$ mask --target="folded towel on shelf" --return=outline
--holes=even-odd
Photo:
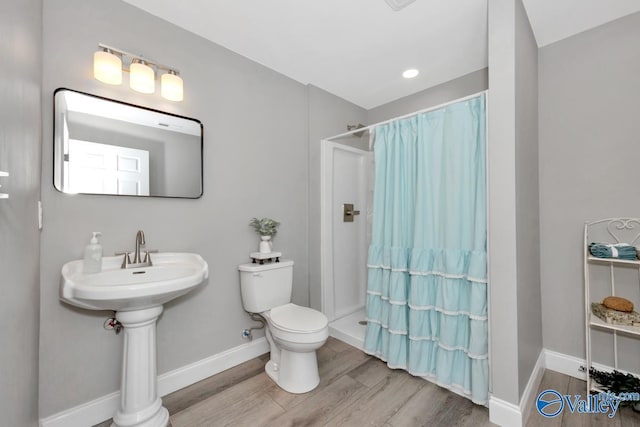
[[[589,243],[589,251],[593,256],[601,258],[613,258],[629,260],[633,260],[637,259],[635,247],[624,243],[613,244],[599,243]]]

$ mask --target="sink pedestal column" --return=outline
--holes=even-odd
[[[120,406],[113,419],[112,427],[166,427],[169,422],[169,415],[167,409],[163,407],[157,390],[156,343],[156,320],[163,310],[162,305],[150,308],[131,311],[120,311],[116,312],[116,318],[124,327],[124,345],[121,384]]]

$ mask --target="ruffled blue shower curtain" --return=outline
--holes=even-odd
[[[405,369],[414,375],[428,378],[443,386],[466,394],[474,403],[483,404],[487,403],[489,378],[488,357],[486,221],[485,99],[483,95],[435,111],[392,122],[375,128],[375,177],[372,236],[368,257],[368,284],[366,306],[367,325],[365,340],[365,351],[386,361],[389,367]]]

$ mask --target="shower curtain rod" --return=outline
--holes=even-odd
[[[362,132],[369,131],[375,127],[421,114],[443,108],[452,104],[475,98],[487,93],[489,90],[485,90],[460,98],[414,112],[383,121],[337,135],[324,139],[327,141],[351,135],[357,132]]]

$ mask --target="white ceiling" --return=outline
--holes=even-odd
[[[640,11],[640,0],[522,0],[529,17],[539,48],[622,17]]]
[[[365,108],[369,109],[483,68],[487,66],[487,0],[417,0],[396,13],[382,0],[192,0],[187,3],[173,0],[123,0],[128,3],[175,24],[305,84],[312,84]],[[524,0],[538,44],[542,46],[617,18],[640,10],[640,0]],[[402,79],[401,72],[408,68],[418,68],[421,75],[411,80]]]

